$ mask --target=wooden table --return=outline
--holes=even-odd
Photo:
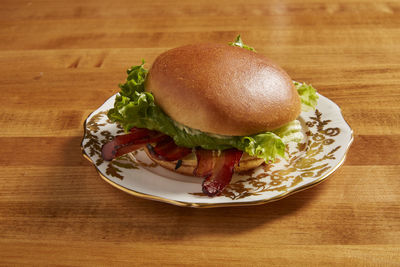
[[[400,3],[396,1],[325,1],[321,0],[245,1],[221,0],[169,1],[53,1],[7,0],[0,3],[0,255],[1,265],[145,265],[259,265],[334,265],[399,266],[400,259]],[[185,44],[205,41],[223,43],[231,41],[240,32],[245,42],[271,58],[287,70],[293,79],[312,83],[320,92],[340,105],[346,119],[355,131],[355,139],[344,165],[324,183],[276,202],[260,206],[223,208],[202,210],[186,208],[140,199],[121,192],[101,180],[93,167],[81,154],[82,124],[87,115],[117,91],[117,84],[125,79],[125,69],[145,59],[150,64],[161,51]]]

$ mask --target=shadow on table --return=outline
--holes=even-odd
[[[131,202],[132,210],[136,215],[131,214],[133,225],[137,220],[141,221],[140,226],[135,225],[141,229],[136,234],[145,239],[170,240],[182,240],[204,235],[219,238],[230,237],[248,231],[252,231],[259,227],[268,227],[269,224],[272,228],[280,227],[280,222],[284,226],[286,220],[290,220],[292,225],[297,215],[296,213],[306,208],[321,191],[319,188],[313,188],[295,194],[278,201],[256,206],[230,207],[199,209],[179,207],[168,204],[141,199],[127,195],[123,197],[126,201]],[[322,183],[319,187],[325,186]]]

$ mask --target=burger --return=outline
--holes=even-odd
[[[120,124],[127,134],[117,136],[102,147],[102,155],[105,160],[110,160],[139,149],[144,149],[148,157],[163,167],[183,174],[197,176],[203,178],[202,191],[210,197],[219,195],[231,181],[233,173],[251,170],[263,164],[268,164],[280,157],[285,157],[286,146],[290,142],[300,142],[303,137],[300,123],[297,119],[302,110],[315,108],[318,98],[315,89],[307,84],[294,82],[284,70],[270,60],[242,42],[239,35],[234,42],[227,44],[219,44],[209,43],[188,45],[168,50],[157,57],[148,71],[144,67],[144,61],[139,66],[134,66],[127,71],[128,76],[125,83],[120,85],[120,92],[116,96],[114,106],[108,113],[109,120]]]

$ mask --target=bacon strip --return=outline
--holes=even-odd
[[[213,150],[200,149],[196,149],[197,166],[194,170],[193,174],[196,176],[202,177],[206,177],[212,174],[213,169],[216,161],[217,161],[218,157],[217,151]]]
[[[191,148],[180,147],[175,144],[172,138],[159,132],[141,128],[132,128],[131,133],[117,136],[111,141],[102,146],[102,156],[104,160],[110,160],[143,147],[147,145],[149,150],[152,155],[162,160],[171,161],[179,160],[192,152]],[[210,197],[219,195],[231,181],[234,170],[234,168],[239,162],[243,152],[236,149],[229,149],[220,152],[202,149],[196,149],[197,165],[193,173],[195,176],[204,177],[202,188],[203,192]],[[151,143],[157,143],[154,148]]]
[[[194,171],[194,175],[199,176],[205,177],[202,186],[202,192],[211,197],[215,196],[220,194],[223,190],[230,182],[234,171],[234,167],[238,164],[243,153],[243,152],[236,149],[230,149],[222,151],[218,154],[214,151],[200,149],[196,151],[197,160],[198,160],[196,169]]]
[[[129,134],[121,135],[116,136],[113,140],[103,145],[102,150],[102,155],[103,159],[109,161],[115,158],[138,149],[144,146],[148,143],[155,143],[160,141],[166,138],[166,135],[163,134],[156,131],[152,131],[147,129],[141,128],[132,128]]]
[[[173,161],[181,159],[192,152],[192,149],[188,148],[182,147],[177,146],[172,138],[169,137],[157,143],[155,147],[150,146],[152,145],[147,145],[147,147],[152,155],[160,160]]]

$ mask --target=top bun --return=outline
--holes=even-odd
[[[265,57],[257,53],[242,48],[219,44],[196,44],[176,48],[165,52],[158,56],[149,71],[146,81],[146,90],[154,95],[156,103],[174,120],[186,126],[209,133],[224,135],[241,136],[254,134],[275,129],[297,118],[300,113],[300,99],[291,79],[285,71]]]

